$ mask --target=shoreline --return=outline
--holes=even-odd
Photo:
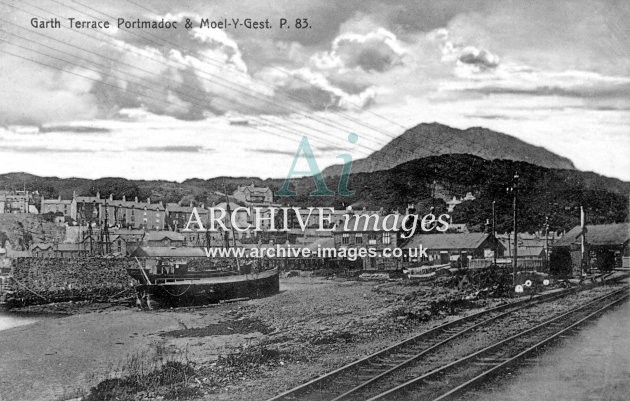
[[[432,309],[438,299],[447,300],[459,294],[457,290],[423,284],[409,285],[399,282],[358,281],[312,277],[281,278],[281,292],[273,296],[231,303],[148,311],[121,305],[63,303],[38,307],[37,312],[64,309],[68,314],[1,331],[0,339],[0,398],[21,401],[66,400],[86,395],[90,388],[105,380],[124,373],[130,359],[139,358],[148,363],[183,358],[196,368],[212,372],[210,376],[221,379],[211,387],[202,387],[219,400],[248,400],[255,394],[267,395],[298,384],[305,379],[319,375],[408,337],[413,333],[511,300],[505,298],[482,299],[457,308],[451,313],[446,309]],[[241,353],[256,346],[270,347],[280,353],[280,358],[252,370],[233,367],[225,371],[216,364],[226,355],[237,359]]]

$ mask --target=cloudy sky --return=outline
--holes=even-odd
[[[408,128],[422,122],[438,122],[460,128],[482,126],[501,131],[570,158],[578,168],[630,181],[630,3],[626,1],[487,1],[400,1],[350,0],[220,1],[192,0],[175,4],[170,1],[0,0],[0,172],[23,171],[44,175],[95,177],[110,176],[179,180],[223,175],[273,177],[286,176],[301,137],[308,137],[321,168],[338,161],[337,155],[350,152],[355,159],[366,156]],[[66,28],[68,19],[136,20],[172,19],[177,21],[228,18],[270,20],[272,30],[184,28],[181,22],[178,30],[71,30]],[[34,29],[30,18],[46,19],[60,17],[63,29]],[[310,28],[280,30],[278,19],[307,18]],[[360,136],[357,144],[347,141],[350,131]]]

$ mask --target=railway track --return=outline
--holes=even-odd
[[[546,294],[489,309],[436,327],[342,367],[274,397],[268,401],[311,400],[315,401],[334,400],[334,401],[359,399],[364,400],[384,392],[399,384],[404,384],[414,377],[408,370],[419,364],[427,355],[433,355],[459,338],[494,321],[505,317],[517,311],[539,303],[562,297],[575,292],[574,290],[565,290],[550,294]]]
[[[370,401],[399,400],[426,400],[441,401],[453,398],[467,389],[480,383],[507,368],[525,359],[541,348],[568,334],[584,323],[597,316],[628,298],[628,288],[623,288],[612,293],[602,296],[582,306],[574,308],[560,315],[547,320],[535,326],[504,339],[455,361],[399,384],[389,382],[388,385],[394,387],[368,398],[361,398]]]

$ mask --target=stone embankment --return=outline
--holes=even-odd
[[[132,259],[114,258],[17,258],[12,261],[11,269],[12,273],[9,282],[9,292],[6,296],[7,304],[12,307],[67,301],[94,300],[101,300],[118,295],[131,294],[133,290],[132,284],[133,280],[125,269],[134,267],[136,262]]]

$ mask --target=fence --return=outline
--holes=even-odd
[[[528,271],[545,272],[546,270],[545,264],[543,259],[517,259],[517,271]],[[471,259],[469,262],[469,268],[485,268],[489,267],[494,263],[492,259]],[[508,268],[512,268],[512,259],[497,259],[497,266]]]

